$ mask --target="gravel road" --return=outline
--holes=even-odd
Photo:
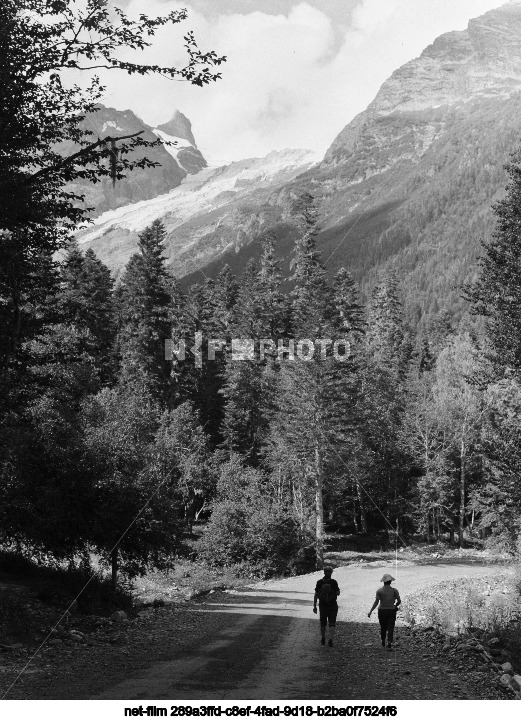
[[[286,700],[324,699],[349,700],[448,699],[488,698],[482,689],[467,687],[432,649],[422,646],[398,621],[396,649],[390,652],[380,646],[377,620],[366,618],[382,574],[390,570],[403,598],[426,585],[446,579],[492,575],[505,568],[451,563],[425,566],[384,567],[368,564],[364,567],[340,567],[333,573],[341,588],[337,634],[333,649],[319,644],[319,622],[312,612],[313,589],[320,573],[261,583],[239,591],[215,592],[201,601],[152,610],[128,626],[117,627],[109,634],[100,631],[86,645],[58,648],[38,655],[12,689],[7,698],[183,700],[229,699]],[[4,690],[14,678],[12,673],[3,675]]]

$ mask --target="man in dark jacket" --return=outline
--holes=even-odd
[[[317,602],[318,600],[321,636],[321,644],[325,645],[326,626],[329,625],[329,640],[328,645],[332,647],[338,609],[337,598],[340,594],[340,590],[337,581],[332,578],[333,569],[330,567],[324,567],[324,577],[318,580],[315,588],[313,612],[317,614]]]

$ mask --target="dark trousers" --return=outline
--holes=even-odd
[[[330,627],[334,627],[336,624],[336,619],[338,612],[338,607],[337,603],[331,604],[323,604],[319,602],[319,612],[320,624],[323,629],[329,624]]]
[[[386,635],[387,633],[387,640],[390,645],[393,641],[393,637],[396,618],[396,610],[392,609],[380,609],[378,612],[378,618],[381,629],[381,638],[383,643],[385,643]]]

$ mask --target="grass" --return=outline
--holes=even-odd
[[[167,572],[151,571],[141,578],[135,580],[133,584],[135,601],[138,605],[159,602],[168,602],[184,600],[207,592],[212,589],[219,588],[240,587],[251,584],[251,580],[239,575],[239,569],[216,569],[188,560],[180,560],[174,570]]]
[[[519,604],[520,600],[516,576],[506,571],[495,577],[447,580],[429,587],[409,596],[403,605],[404,618],[410,625],[431,626],[448,635],[464,635],[476,628],[498,635],[503,634],[513,623],[517,623],[520,615]]]

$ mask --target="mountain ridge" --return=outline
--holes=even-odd
[[[271,189],[265,186],[245,197],[222,198],[223,205],[175,229],[171,238],[169,256],[174,274],[191,279],[200,272],[212,276],[226,261],[239,273],[251,257],[258,257],[259,239],[269,227],[275,230],[284,270],[288,270],[292,244],[299,221],[292,214],[293,199],[305,190],[314,194],[320,207],[321,231],[317,240],[330,275],[341,266],[350,268],[366,293],[382,272],[392,269],[401,278],[411,323],[427,323],[435,314],[448,308],[458,319],[465,311],[460,286],[471,278],[482,240],[488,238],[495,224],[491,205],[502,195],[508,177],[503,167],[519,142],[521,107],[521,5],[510,4],[470,21],[467,29],[439,36],[420,56],[396,70],[382,86],[370,106],[345,126],[333,141],[324,158]],[[171,253],[175,232],[183,236],[184,249],[180,257]],[[105,261],[110,254],[99,241],[97,247]]]
[[[102,178],[100,182],[95,184],[79,180],[69,185],[70,190],[80,195],[85,195],[84,208],[96,208],[90,215],[94,217],[106,211],[138,201],[151,199],[180,185],[184,178],[203,169],[208,164],[196,146],[183,138],[172,137],[147,124],[130,109],[122,111],[99,104],[95,112],[88,114],[83,122],[83,127],[95,136],[100,137],[110,136],[117,137],[142,131],[142,139],[153,142],[159,138],[172,142],[177,142],[177,146],[161,146],[137,149],[128,154],[129,159],[137,160],[145,156],[159,164],[156,168],[138,168],[127,174],[126,178],[119,180],[114,187],[110,178]],[[63,144],[57,149],[64,155],[69,155],[77,149],[72,143]]]
[[[177,109],[170,120],[162,125],[158,125],[157,129],[165,133],[170,136],[178,137],[187,141],[195,148],[198,148],[192,131],[192,126],[190,120],[182,113]]]
[[[263,158],[249,158],[216,168],[207,168],[183,180],[179,187],[155,198],[128,205],[103,213],[88,227],[77,234],[78,241],[86,248],[91,246],[116,276],[137,247],[138,234],[155,219],[162,218],[167,231],[166,256],[176,275],[181,276],[197,271],[201,263],[211,262],[231,248],[236,253],[250,234],[270,225],[269,212],[265,209],[266,218],[262,220],[249,213],[252,207],[257,207],[262,200],[267,201],[275,188],[282,187],[305,169],[319,161],[317,155],[309,150],[287,149],[282,151],[273,151]],[[207,245],[206,238],[208,227],[213,234],[214,244]],[[250,219],[251,227],[245,228]]]

